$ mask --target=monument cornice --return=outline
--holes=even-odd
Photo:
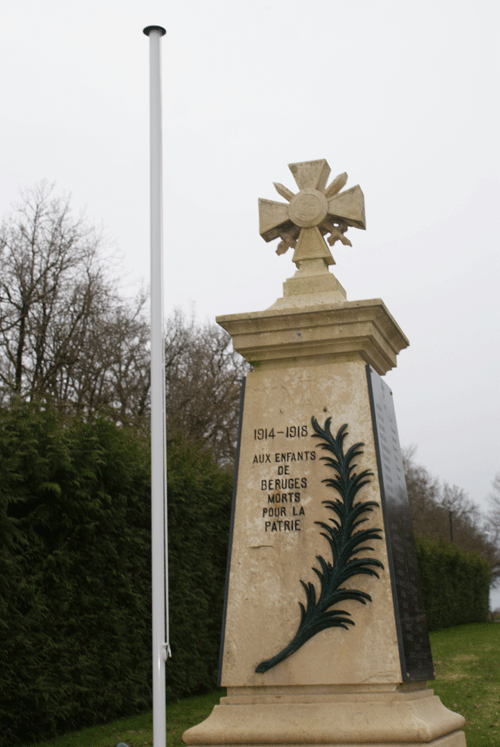
[[[381,376],[396,365],[397,354],[409,345],[409,341],[381,299],[369,299],[358,301],[346,301],[286,309],[272,308],[264,311],[220,316],[216,320],[233,337],[233,348],[255,367],[275,366],[285,362],[291,366],[295,359],[299,364],[330,362],[335,358],[343,359],[347,357],[358,356],[373,367]]]

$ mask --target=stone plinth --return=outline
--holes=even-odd
[[[439,698],[423,685],[388,685],[384,686],[257,688],[229,688],[227,697],[223,698],[207,720],[185,732],[182,739],[188,744],[221,747],[276,745],[300,745],[304,747],[392,747],[467,747],[462,729],[464,719],[444,707]]]

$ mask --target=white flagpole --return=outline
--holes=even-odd
[[[168,637],[168,555],[166,501],[166,439],[164,337],[163,332],[163,287],[162,186],[162,123],[161,100],[161,54],[160,41],[166,30],[159,26],[149,26],[143,30],[150,40],[150,198],[151,222],[151,458],[152,584],[152,642],[153,676],[153,747],[166,747],[166,695],[165,664],[170,652]]]

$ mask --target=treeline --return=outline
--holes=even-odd
[[[102,239],[83,219],[73,217],[68,199],[55,196],[52,187],[42,184],[25,193],[19,206],[0,226],[0,405],[7,406],[17,398],[27,401],[46,401],[67,412],[79,413],[88,418],[99,412],[114,422],[147,429],[149,425],[150,391],[149,320],[145,294],[129,299],[120,294],[117,282],[110,277]],[[203,441],[221,463],[234,459],[240,382],[248,366],[232,349],[229,335],[217,325],[199,325],[176,311],[168,320],[165,331],[167,412],[169,429]]]
[[[437,540],[451,544],[451,530],[453,535],[453,546],[465,553],[473,552],[485,559],[490,570],[490,582],[495,587],[500,584],[500,473],[493,482],[490,503],[491,509],[487,517],[483,517],[478,507],[461,488],[449,485],[430,474],[428,470],[415,462],[415,448],[405,450],[403,461],[413,528],[415,535],[422,539]],[[450,532],[450,511],[452,527]]]

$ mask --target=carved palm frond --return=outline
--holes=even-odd
[[[260,663],[254,671],[264,673],[295,652],[308,640],[321,631],[331,627],[340,627],[346,629],[355,624],[349,612],[335,607],[348,599],[365,604],[372,600],[370,595],[358,589],[347,589],[343,586],[348,580],[358,575],[366,575],[379,577],[376,568],[383,569],[382,563],[378,559],[358,555],[375,549],[368,543],[382,539],[381,528],[360,528],[369,519],[365,516],[380,504],[374,501],[354,502],[359,491],[368,483],[373,475],[368,469],[356,474],[354,460],[363,453],[361,448],[364,444],[356,443],[344,453],[344,442],[347,435],[347,424],[342,425],[334,438],[330,428],[331,418],[326,421],[323,429],[313,416],[312,421],[315,437],[321,439],[320,448],[332,455],[320,457],[336,474],[322,481],[336,491],[340,497],[322,502],[335,515],[327,522],[316,522],[322,529],[321,535],[328,541],[333,558],[330,562],[318,555],[319,568],[312,568],[319,580],[320,585],[319,596],[313,583],[300,580],[306,595],[306,604],[299,602],[301,617],[298,629],[290,643],[277,655]]]

